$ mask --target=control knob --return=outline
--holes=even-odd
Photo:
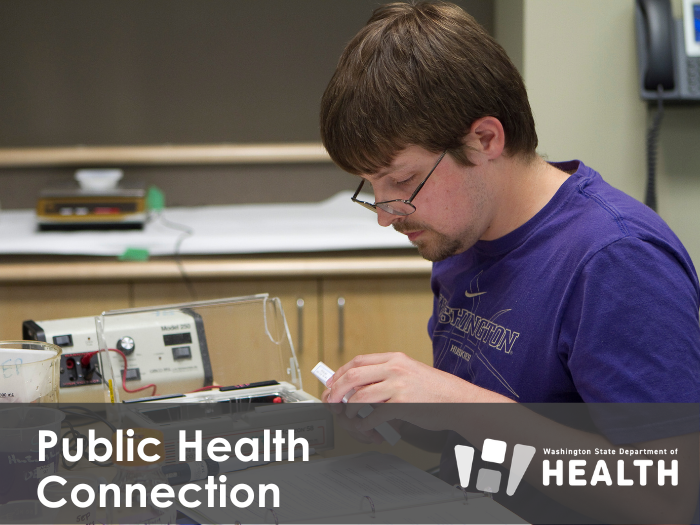
[[[135,344],[134,339],[128,336],[125,336],[118,340],[116,345],[117,349],[124,353],[125,355],[129,355],[133,353],[135,349]]]

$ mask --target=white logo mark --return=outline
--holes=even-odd
[[[514,448],[509,477],[507,484],[506,492],[510,497],[514,494],[535,452],[535,448],[530,446],[516,444]],[[466,488],[469,483],[474,454],[474,448],[467,446],[455,445],[455,454],[461,486]],[[507,446],[505,442],[499,440],[485,439],[482,449],[482,460],[499,464],[503,463]],[[476,485],[477,490],[493,493],[498,492],[501,479],[501,472],[493,470],[481,468],[478,474]]]

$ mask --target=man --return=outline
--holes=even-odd
[[[432,279],[435,302],[428,329],[433,343],[434,367],[427,366],[396,352],[359,356],[337,370],[323,398],[337,404],[353,389],[351,401],[359,404],[389,402],[700,402],[700,287],[690,256],[662,219],[648,208],[605,183],[599,174],[579,161],[549,164],[536,154],[537,135],[522,78],[499,45],[468,15],[452,4],[389,4],[380,8],[347,47],[321,100],[321,134],[330,156],[341,168],[363,179],[353,200],[376,211],[379,224],[406,234],[424,258],[434,261]],[[357,424],[368,437],[379,439],[371,429],[376,419]],[[364,202],[359,190],[373,191],[374,201]]]

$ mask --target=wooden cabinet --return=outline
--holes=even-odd
[[[74,283],[31,284],[16,283],[0,285],[0,340],[22,340],[22,323],[26,320],[44,320],[98,315],[105,310],[127,308],[131,305],[130,296],[130,287],[127,283],[104,284],[78,282]]]
[[[432,311],[432,293],[430,289],[429,276],[409,276],[405,277],[390,277],[327,279],[322,280],[322,343],[324,360],[331,368],[336,369],[357,355],[373,353],[400,351],[418,360],[428,364],[432,363],[432,354],[430,340],[427,333],[427,324]]]

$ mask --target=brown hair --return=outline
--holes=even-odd
[[[534,157],[538,141],[523,79],[504,51],[471,16],[454,4],[421,2],[417,4],[393,3],[376,9],[367,24],[346,47],[321,102],[320,126],[323,143],[335,163],[348,172],[356,174],[372,174],[390,165],[395,155],[409,145],[416,145],[433,152],[447,151],[459,164],[471,166],[462,141],[473,122],[484,116],[494,116],[504,127],[506,152],[510,155],[520,154],[528,158]]]

